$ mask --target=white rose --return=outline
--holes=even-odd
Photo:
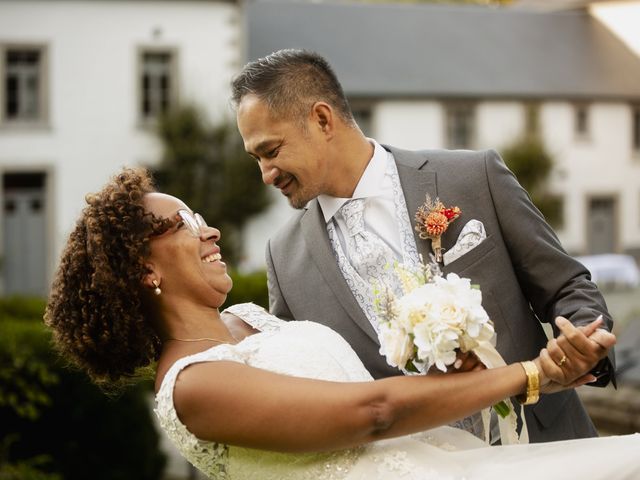
[[[434,313],[436,315],[440,322],[446,323],[449,327],[454,329],[463,330],[465,326],[467,314],[466,310],[462,308],[454,302],[444,303],[438,304],[437,309]]]
[[[425,320],[425,317],[432,299],[437,297],[436,288],[434,284],[425,284],[400,298],[397,303],[399,320],[407,332],[412,332],[414,325]]]
[[[395,367],[404,368],[407,362],[413,353],[413,343],[409,335],[402,328],[394,328],[387,325],[382,325],[380,329],[379,338],[381,346],[380,353],[386,357],[388,364]]]
[[[446,366],[454,363],[456,359],[456,354],[455,350],[459,345],[459,335],[457,331],[443,323],[423,323],[416,326],[414,330],[414,342],[418,350],[417,357],[425,363],[428,369],[430,366],[434,365],[442,371],[446,371]]]

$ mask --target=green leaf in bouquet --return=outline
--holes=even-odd
[[[405,366],[405,370],[415,373],[420,373],[419,369],[417,368],[411,360],[408,360]]]
[[[510,409],[508,405],[507,405],[505,401],[501,401],[493,406],[494,411],[503,418],[505,418],[509,415],[510,411]]]

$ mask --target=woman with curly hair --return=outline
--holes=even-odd
[[[154,191],[149,174],[141,169],[125,169],[98,193],[86,196],[87,204],[68,241],[55,278],[45,316],[60,349],[96,381],[107,382],[134,375],[137,369],[156,362],[157,413],[163,428],[188,460],[214,479],[252,478],[273,479],[503,478],[508,474],[528,479],[567,477],[562,465],[570,462],[573,478],[629,478],[640,473],[640,466],[627,454],[640,448],[640,435],[491,448],[469,433],[449,427],[440,427],[511,396],[522,395],[532,402],[537,393],[549,394],[594,380],[588,372],[615,342],[615,336],[597,329],[598,321],[581,330],[561,319],[557,324],[566,336],[559,345],[571,350],[574,371],[567,370],[567,385],[552,384],[546,372],[560,368],[545,350],[525,368],[519,363],[488,370],[479,368],[473,359],[465,358],[459,374],[398,377],[374,381],[348,344],[333,330],[312,322],[285,322],[250,303],[218,312],[232,286],[217,243],[221,234],[177,198]]]

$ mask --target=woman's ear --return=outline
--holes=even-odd
[[[161,281],[161,277],[159,273],[151,263],[146,263],[145,265],[147,272],[144,276],[142,282],[144,286],[149,289],[155,289],[159,285]]]

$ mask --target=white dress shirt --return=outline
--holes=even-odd
[[[365,198],[364,222],[367,229],[376,234],[387,243],[394,253],[397,261],[402,261],[402,256],[400,228],[395,212],[396,210],[393,193],[392,179],[386,174],[388,163],[394,161],[392,154],[388,152],[373,139],[368,139],[374,147],[374,152],[354,191],[352,198]],[[345,219],[338,212],[342,205],[352,199],[328,196],[323,194],[318,196],[318,200],[327,224],[333,220],[343,248],[348,252],[347,242],[344,241],[344,234],[347,230]]]

